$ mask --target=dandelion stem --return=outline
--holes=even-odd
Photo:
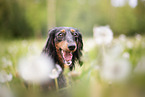
[[[17,77],[17,73],[13,66],[10,67],[13,72],[14,76]]]
[[[103,42],[102,47],[103,52],[102,50],[103,54],[103,58],[105,55],[105,46]]]
[[[10,86],[8,82],[6,82],[6,84],[8,88],[9,90],[10,88]]]
[[[57,78],[55,78],[55,83],[57,92],[59,90]]]

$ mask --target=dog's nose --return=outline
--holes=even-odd
[[[71,49],[71,51],[75,49],[76,45],[74,44],[69,44],[68,47],[70,51]]]

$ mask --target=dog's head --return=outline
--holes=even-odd
[[[77,61],[78,60],[80,65],[82,65],[82,63],[80,59],[80,58],[82,54],[82,52],[81,52],[83,48],[82,36],[78,29],[70,27],[55,27],[55,28],[50,30],[49,32],[49,36],[45,47],[44,48],[43,52],[47,54],[53,58],[55,62],[55,63],[59,64],[63,69],[65,65],[66,66],[69,66],[71,70],[73,69],[75,61]]]

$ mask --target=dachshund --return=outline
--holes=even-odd
[[[73,70],[75,67],[75,62],[78,61],[81,67],[83,63],[82,62],[80,58],[82,55],[83,45],[82,36],[78,29],[71,27],[56,27],[50,30],[49,31],[49,36],[47,40],[46,44],[42,52],[42,53],[46,54],[52,58],[55,64],[58,64],[62,69],[64,72],[64,68],[67,67],[71,70]],[[57,77],[59,88],[62,88],[66,86],[65,77],[64,78],[63,74],[60,74],[58,78]]]

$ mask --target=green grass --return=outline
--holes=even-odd
[[[111,44],[103,47],[95,44],[93,38],[85,38],[84,41],[84,48],[83,55],[82,59],[84,63],[82,67],[79,67],[77,63],[75,70],[75,74],[73,73],[69,76],[69,80],[73,81],[72,82],[72,86],[73,92],[74,97],[141,97],[145,96],[144,90],[145,88],[145,60],[142,60],[144,62],[141,62],[141,58],[145,57],[145,40],[143,36],[141,39],[142,40],[138,40],[133,37],[129,38],[128,38],[124,41],[122,41],[117,38],[115,38]],[[12,81],[3,83],[0,83],[0,86],[5,86],[9,88],[13,91],[16,96],[20,97],[25,97],[26,95],[29,97],[34,97],[38,96],[38,97],[42,96],[40,92],[39,93],[40,87],[36,85],[32,85],[28,88],[25,87],[24,82],[18,75],[17,69],[18,61],[21,57],[28,55],[35,54],[40,54],[45,44],[46,40],[42,40],[38,39],[36,40],[15,40],[11,41],[3,40],[0,41],[1,46],[0,47],[0,71],[4,70],[8,73],[12,73],[13,77]],[[104,62],[104,56],[108,55],[110,59],[114,58],[114,62],[119,59],[123,59],[127,60],[130,64],[130,70],[128,76],[122,80],[107,80],[103,78],[101,74]],[[13,66],[4,67],[2,66],[6,63],[3,62],[4,59],[11,62]],[[134,72],[139,62],[143,67],[140,68],[139,72]],[[120,52],[113,50],[115,46],[119,46],[123,48]],[[66,77],[68,77],[68,72],[69,71],[65,72]],[[130,54],[129,55],[129,57],[124,55],[124,53]],[[128,46],[129,42],[132,46],[133,47]],[[115,51],[115,54],[111,53]],[[144,69],[144,73],[143,71],[142,69]],[[117,54],[117,56],[114,55]],[[49,97],[48,94],[47,97]],[[7,62],[6,65],[8,64]]]

